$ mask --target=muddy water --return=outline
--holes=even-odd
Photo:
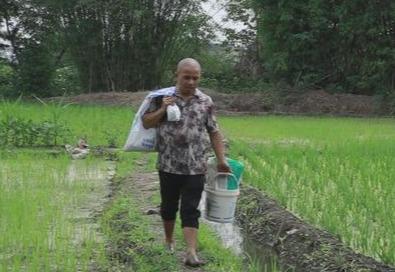
[[[204,191],[203,193],[200,207],[202,214],[202,222],[210,226],[216,233],[225,247],[231,249],[236,255],[246,256],[247,260],[253,267],[252,271],[273,272],[281,271],[277,262],[277,256],[269,247],[265,247],[254,242],[252,238],[235,223],[218,223],[207,220],[204,216],[205,212],[205,202],[206,196]]]

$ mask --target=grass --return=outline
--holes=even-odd
[[[27,151],[13,152],[0,150],[0,234],[0,271],[67,271],[88,270],[91,258],[95,258],[96,262],[103,266],[106,262],[103,244],[97,241],[95,232],[87,225],[74,223],[74,218],[78,216],[78,208],[85,203],[85,197],[93,188],[92,182],[88,181],[89,169],[97,169],[101,168],[101,163],[93,158],[72,166],[70,160],[63,153],[55,158],[50,154]]]
[[[99,188],[101,183],[95,184],[91,183],[93,176],[88,173],[89,169],[96,168],[104,162],[100,159],[90,158],[80,162],[82,166],[74,170],[78,171],[77,176],[87,174],[86,178],[78,178],[72,182],[69,173],[71,165],[69,157],[62,153],[56,157],[43,149],[17,149],[9,147],[0,150],[0,233],[0,271],[53,271],[57,270],[66,271],[88,271],[92,260],[100,267],[106,267],[108,263],[104,241],[98,240],[94,231],[85,224],[81,224],[73,218],[75,209],[82,206],[86,197]],[[10,116],[23,120],[31,120],[35,122],[43,122],[48,121],[52,123],[61,124],[70,129],[70,133],[60,144],[75,144],[79,138],[86,137],[91,146],[102,145],[108,145],[110,141],[118,141],[121,145],[121,139],[125,138],[130,124],[132,112],[126,108],[86,107],[71,105],[51,104],[45,105],[18,102],[0,102],[0,121]],[[118,122],[119,118],[126,122]],[[125,136],[118,132],[123,131]]]
[[[16,102],[0,102],[0,120],[4,119],[8,116],[12,116],[19,119],[30,119],[36,122],[50,121],[52,123],[62,124],[69,128],[71,132],[65,140],[67,143],[74,144],[80,137],[85,137],[90,145],[108,145],[109,141],[114,142],[119,146],[123,145],[129,131],[133,115],[133,111],[125,107],[107,107],[91,105],[87,106],[54,104],[43,105],[30,103]]]
[[[104,232],[111,242],[113,252],[110,255],[114,265],[120,267],[127,271],[179,271],[179,265],[174,257],[166,252],[161,244],[155,243],[155,233],[149,231],[150,227],[148,222],[138,207],[138,202],[128,195],[121,194],[112,202],[110,208],[106,211],[101,219],[101,225]]]
[[[46,148],[36,149],[24,149],[8,147],[0,150],[0,232],[0,271],[11,271],[89,271],[93,262],[97,270],[106,271],[115,265],[124,271],[165,271],[181,271],[180,265],[173,255],[164,254],[163,245],[151,242],[158,234],[149,231],[148,222],[141,213],[138,202],[126,194],[120,194],[110,204],[100,220],[100,225],[107,242],[96,239],[95,234],[89,227],[85,229],[78,224],[78,220],[73,219],[74,211],[83,204],[85,199],[95,187],[87,180],[93,177],[89,174],[84,178],[71,182],[69,173],[71,165],[69,157],[62,153],[47,152]],[[74,144],[79,137],[86,137],[91,146],[105,146],[115,141],[120,147],[127,135],[133,113],[129,108],[116,107],[44,105],[18,103],[0,103],[0,119],[11,116],[36,122],[48,120],[61,124],[70,129],[70,135],[64,143]],[[199,245],[207,258],[212,262],[207,268],[208,271],[240,271],[242,259],[234,256],[232,252],[219,246],[217,237],[206,227],[202,227],[202,239]],[[117,177],[123,177],[132,173],[135,161],[142,154],[118,152]],[[99,159],[91,158],[77,162],[82,164],[80,171],[94,167],[103,161]],[[128,243],[127,251],[111,255],[111,247],[117,247],[123,243]],[[154,171],[156,155],[150,154],[147,165],[150,171]],[[181,230],[177,228],[178,241],[182,241]],[[159,201],[158,193],[151,201]]]
[[[267,117],[219,117],[221,127],[231,141],[231,156],[240,159],[247,164],[244,181],[267,192],[296,214],[310,222],[340,236],[346,243],[359,251],[390,264],[395,264],[395,238],[393,231],[395,224],[395,189],[393,182],[395,175],[395,144],[395,119],[330,118],[326,117]],[[23,118],[29,118],[35,121],[52,120],[65,124],[71,131],[71,135],[66,141],[73,144],[79,137],[86,136],[90,145],[107,145],[115,140],[120,147],[126,138],[132,118],[132,110],[124,107],[78,106],[41,105],[21,103],[0,103],[0,120],[8,114]],[[28,201],[40,201],[22,190],[23,186],[34,186],[28,183],[30,176],[26,171],[26,181],[15,184],[13,199],[19,194],[26,195]],[[38,206],[26,207],[16,199],[14,207],[22,210],[33,225],[31,214],[39,210]],[[123,175],[129,173],[132,162],[121,159],[118,164],[118,171]],[[37,195],[44,198],[51,194],[49,187],[36,185]],[[1,215],[4,219],[5,206],[11,199],[1,190]],[[77,259],[77,255],[68,259],[66,266],[71,268]],[[20,266],[24,257],[21,252],[21,257],[12,259],[16,266]],[[59,172],[66,162],[57,166],[50,166]],[[153,167],[155,160],[153,156],[148,162]],[[8,156],[6,152],[2,152],[1,160]],[[5,241],[9,244],[12,238],[1,238]],[[20,164],[23,169],[34,169],[29,167]],[[22,252],[30,252],[27,245]],[[31,263],[39,263],[37,256]],[[25,159],[27,165],[34,159]],[[0,173],[5,168],[2,162]],[[14,231],[14,236],[20,231]],[[58,261],[62,261],[61,254]],[[43,187],[42,193],[38,192]]]
[[[395,264],[395,238],[393,231],[395,224],[395,189],[393,182],[395,175],[395,144],[395,123],[393,119],[317,118],[273,117],[252,117],[248,118],[224,118],[222,124],[231,140],[231,154],[246,163],[245,181],[267,192],[296,214],[312,223],[340,236],[352,248],[390,264]]]

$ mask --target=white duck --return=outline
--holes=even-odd
[[[66,151],[71,155],[72,159],[82,159],[86,158],[89,153],[89,146],[85,140],[84,139],[80,139],[78,142],[78,147],[74,147],[70,145],[66,144],[65,147]]]

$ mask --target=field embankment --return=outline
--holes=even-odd
[[[361,272],[394,272],[395,268],[389,266],[379,262],[370,257],[356,253],[351,248],[346,246],[336,237],[327,231],[313,227],[280,206],[277,202],[253,187],[242,187],[241,196],[238,203],[237,220],[240,226],[259,243],[271,247],[277,253],[279,261],[282,267],[292,268],[293,271],[323,271],[334,272],[338,271]]]
[[[394,114],[394,109],[388,102],[377,96],[358,95],[350,94],[331,94],[321,90],[317,90],[305,92],[297,92],[295,91],[282,94],[278,93],[274,94],[269,92],[255,93],[221,93],[208,89],[201,89],[212,97],[220,114],[230,115],[251,114],[310,115],[358,116],[389,116]],[[125,106],[130,106],[137,109],[145,96],[148,92],[109,92],[105,93],[97,93],[85,94],[69,97],[53,97],[48,100],[58,101],[62,100],[73,103],[80,104],[112,105]]]

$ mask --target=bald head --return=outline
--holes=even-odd
[[[178,63],[177,68],[176,76],[177,80],[177,87],[180,91],[182,95],[188,96],[194,94],[199,82],[201,74],[201,67],[198,61],[194,59],[190,58],[185,58]]]
[[[183,68],[188,67],[196,69],[200,72],[201,71],[201,67],[198,61],[192,58],[185,58],[180,61],[177,66],[177,72],[180,72]]]

